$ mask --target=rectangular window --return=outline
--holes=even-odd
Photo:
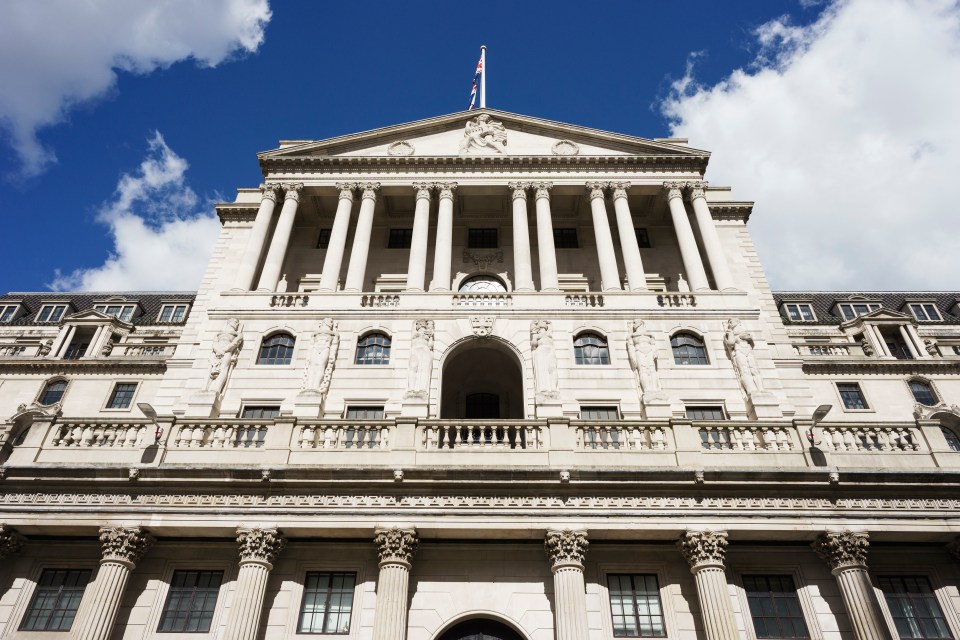
[[[687,406],[685,409],[687,418],[693,420],[725,420],[723,408],[719,406]]]
[[[169,322],[178,323],[184,321],[187,311],[188,305],[184,304],[178,304],[174,305],[164,305],[161,309],[159,317],[159,321],[164,323]]]
[[[67,306],[66,304],[56,304],[54,305],[43,305],[40,310],[37,317],[37,322],[50,322],[52,323],[59,322],[66,312]]]
[[[846,320],[851,320],[861,315],[880,309],[881,305],[878,303],[844,303],[838,305],[842,316]]]
[[[185,570],[174,572],[157,632],[171,632],[204,633],[209,632],[223,576],[223,571],[200,571]]]
[[[107,408],[112,409],[126,409],[130,407],[134,395],[137,387],[137,383],[117,383],[112,392],[108,402]]]
[[[299,633],[345,634],[349,632],[356,577],[355,573],[342,573],[308,572],[306,575],[297,631]]]
[[[244,406],[241,415],[241,419],[273,419],[278,417],[280,413],[280,406]]]
[[[8,323],[14,320],[16,313],[18,309],[19,305],[0,305],[0,323]]]
[[[651,574],[621,574],[607,576],[614,635],[616,637],[666,637],[665,621],[660,598],[658,582],[656,576]]]
[[[70,344],[64,354],[63,359],[70,360],[76,360],[82,358],[86,353],[89,346],[89,342],[79,342],[75,341]]]
[[[553,230],[555,249],[565,249],[578,248],[578,243],[577,228],[554,228]]]
[[[331,228],[321,228],[319,230],[317,243],[316,247],[319,249],[328,249],[331,236]]]
[[[910,303],[909,308],[914,317],[919,321],[940,321],[941,317],[939,311],[934,303]]]
[[[129,321],[133,316],[135,305],[113,305],[101,304],[93,306],[95,310],[108,315],[113,316],[125,322]]]
[[[756,637],[760,639],[775,638],[785,638],[794,639],[809,638],[809,634],[804,618],[792,577],[788,575],[744,575],[743,584],[747,597]]]
[[[953,637],[949,630],[940,607],[928,579],[923,576],[878,576],[878,584],[883,592],[900,639],[936,639],[947,640]]]
[[[411,247],[412,239],[412,229],[408,228],[400,228],[396,229],[390,229],[389,234],[387,247],[394,249],[408,249]]]
[[[811,304],[805,303],[785,303],[783,307],[789,319],[795,322],[811,322],[816,321]]]
[[[78,569],[45,569],[42,573],[29,605],[19,628],[20,631],[69,631],[75,616],[85,588],[91,577],[91,571]]]
[[[493,249],[498,248],[498,230],[495,228],[472,228],[468,230],[468,248],[477,249]]]
[[[639,248],[651,248],[651,245],[647,228],[635,228],[635,234],[637,242]]]
[[[348,406],[345,412],[345,419],[360,420],[380,420],[384,419],[384,406]]]
[[[580,406],[580,418],[583,420],[608,421],[614,421],[619,420],[619,410],[617,406]]]
[[[857,383],[837,383],[837,388],[845,408],[851,410],[862,410],[869,409],[859,384]]]

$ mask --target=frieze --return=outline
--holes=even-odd
[[[0,371],[7,373],[27,373],[41,371],[47,375],[64,374],[74,374],[79,371],[86,372],[109,373],[162,373],[167,369],[166,360],[156,358],[144,359],[122,356],[98,359],[56,360],[41,358],[32,358],[17,357],[0,360]]]

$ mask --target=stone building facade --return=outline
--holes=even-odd
[[[200,638],[242,640],[335,636],[367,640],[599,640],[615,637],[660,637],[693,640],[960,638],[960,475],[960,294],[771,292],[746,227],[753,204],[704,181],[709,154],[680,139],[642,139],[485,109],[321,141],[286,141],[259,156],[265,184],[217,207],[223,228],[197,294],[7,294],[0,304],[0,638]]]

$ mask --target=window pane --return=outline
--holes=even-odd
[[[918,380],[913,380],[909,382],[909,386],[915,400],[920,404],[927,406],[933,406],[937,404],[938,400],[931,385],[926,382]]]
[[[401,229],[390,229],[388,240],[388,248],[410,249],[412,240],[412,229],[406,228]]]
[[[805,623],[792,577],[788,575],[744,575],[743,585],[748,597],[749,608],[757,638],[809,638],[809,633]]]
[[[0,322],[4,322],[4,323],[12,321],[17,307],[14,305],[8,306],[0,307]]]
[[[295,342],[293,336],[285,333],[280,333],[265,339],[261,345],[257,360],[257,364],[266,365],[287,365],[291,363],[294,346]]]
[[[619,409],[615,406],[582,406],[580,409],[580,417],[584,420],[602,420],[606,421],[615,420],[619,420]]]
[[[115,386],[108,403],[108,408],[115,409],[122,409],[129,408],[137,386],[135,383],[117,383]]]
[[[699,337],[688,333],[680,333],[675,335],[671,339],[671,346],[676,364],[687,365],[703,365],[708,364],[707,356],[704,343]]]
[[[650,248],[651,245],[648,232],[646,228],[635,228],[635,232],[636,238],[639,248]]]
[[[22,631],[69,631],[84,591],[91,575],[91,570],[61,569],[44,569],[30,603],[19,628]]]
[[[631,575],[608,575],[608,582],[614,637],[665,637],[666,633],[657,580],[655,575]]]
[[[45,405],[55,404],[61,400],[64,394],[67,384],[65,381],[55,381],[47,384],[40,398],[40,404]]]
[[[310,572],[306,574],[297,631],[302,633],[348,634],[349,630],[356,576],[352,573],[332,573]]]
[[[608,346],[605,338],[596,334],[590,333],[585,333],[579,335],[574,341],[575,360],[576,364],[585,365],[605,365],[610,363]]]
[[[559,249],[578,248],[578,240],[576,228],[553,228],[555,248]]]
[[[317,245],[317,248],[322,249],[328,249],[331,235],[331,228],[324,228],[319,230]]]
[[[845,409],[867,409],[867,404],[858,383],[837,383],[837,387],[844,405]]]
[[[686,418],[694,420],[725,420],[725,415],[722,407],[716,406],[688,406],[686,409]]]
[[[382,420],[384,417],[384,406],[348,406],[345,413],[345,419],[362,420]]]
[[[391,339],[383,333],[371,333],[359,339],[358,343],[355,364],[372,365],[389,364],[391,343]]]
[[[880,576],[877,580],[883,593],[901,639],[948,639],[952,638],[939,605],[928,579],[924,576]]]
[[[482,228],[476,229],[472,228],[468,230],[468,248],[484,249],[489,248],[497,249],[498,245],[497,228]]]
[[[199,632],[204,633],[209,632],[223,576],[223,571],[175,571],[171,580],[171,584],[158,628],[158,632]]]
[[[244,406],[241,417],[245,419],[273,419],[279,416],[280,410],[280,406]]]

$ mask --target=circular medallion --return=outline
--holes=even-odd
[[[552,150],[554,155],[568,156],[577,155],[580,150],[577,144],[569,140],[561,140],[553,145]]]
[[[389,145],[387,151],[388,155],[393,156],[408,156],[414,154],[414,149],[413,145],[406,141],[398,141]]]

